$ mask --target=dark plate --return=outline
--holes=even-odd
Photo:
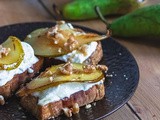
[[[102,41],[103,48],[104,54],[103,58],[100,63],[100,64],[104,64],[108,66],[109,68],[108,74],[112,74],[114,76],[106,79],[105,84],[105,89],[106,93],[105,97],[101,100],[97,102],[89,109],[85,109],[83,106],[80,110],[80,112],[78,115],[74,115],[71,119],[82,120],[100,119],[107,116],[111,114],[117,110],[125,104],[131,97],[134,93],[137,87],[139,79],[139,70],[136,62],[134,58],[128,50],[124,47],[111,38]],[[18,37],[22,40],[32,31],[38,28],[45,27],[49,27],[55,25],[55,23],[52,23],[41,22],[37,23],[30,23],[18,24],[6,26],[0,28],[0,42],[6,40],[8,36],[13,35]],[[13,97],[8,100],[6,105],[2,106],[0,106],[0,119],[3,120],[19,120],[23,119],[30,120],[35,120],[35,118],[20,107],[18,100],[14,95]],[[98,32],[84,27],[76,26],[86,31],[91,32],[97,33],[102,34]],[[62,119],[70,119],[63,116],[61,116],[57,118],[58,120]]]

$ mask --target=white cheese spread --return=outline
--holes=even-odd
[[[84,46],[86,46],[86,52],[85,50],[86,54],[83,53],[78,51],[79,50],[75,50],[70,53],[67,54],[59,57],[54,58],[56,59],[67,62],[69,58],[71,61],[71,62],[80,63],[82,63],[91,56],[94,51],[96,50],[97,46],[98,43],[96,42],[91,42],[91,43],[83,45]]]
[[[0,86],[3,86],[4,85],[14,77],[14,75],[23,73],[25,71],[38,61],[38,58],[34,56],[34,52],[32,47],[28,44],[24,42],[21,42],[24,52],[24,54],[25,54],[23,59],[21,63],[16,69],[10,70],[0,70]]]
[[[4,105],[5,104],[5,100],[3,96],[1,94],[0,97],[0,105]]]
[[[4,100],[4,98],[1,94],[0,96],[0,100]]]
[[[70,97],[70,95],[71,95],[82,90],[85,91],[86,91],[92,87],[93,86],[97,84],[102,84],[103,82],[103,80],[100,81],[95,83],[75,82],[71,82],[58,85],[59,86],[49,88],[41,92],[34,92],[32,95],[36,97],[38,97],[38,104],[42,106],[43,106],[49,103],[53,102],[58,101],[65,98],[66,97]]]

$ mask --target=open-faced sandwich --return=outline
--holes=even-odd
[[[10,36],[5,42],[0,45],[0,105],[6,104],[5,103],[5,99],[6,99],[12,95],[20,86],[22,84],[25,82],[26,82],[27,78],[32,78],[40,69],[42,65],[43,61],[43,59],[37,59],[39,58],[35,57],[34,52],[32,48],[28,43],[22,42],[17,38],[12,36]]]
[[[50,28],[41,28],[36,30],[31,33],[26,37],[25,42],[29,43],[33,48],[35,52],[35,56],[36,55],[47,58],[47,60],[52,61],[50,62],[55,63],[55,61],[61,61],[66,62],[68,61],[76,63],[96,64],[100,61],[103,55],[102,47],[101,44],[100,40],[102,40],[108,37],[109,36],[104,35],[100,35],[93,33],[87,33],[80,29],[76,28],[73,27],[70,23],[66,23],[63,21],[58,21],[56,25],[54,27]]]
[[[104,76],[103,72],[108,70],[107,66],[101,65],[97,65],[101,59],[103,55],[102,47],[100,40],[107,38],[108,36],[104,35],[100,35],[93,33],[87,33],[80,29],[74,27],[70,24],[63,21],[59,21],[54,27],[50,28],[41,28],[34,31],[27,36],[24,42],[21,42],[18,38],[11,36],[3,43],[0,46],[0,104],[4,104],[6,99],[12,95],[19,87],[20,89],[16,95],[20,97],[20,101],[23,107],[33,114],[36,117],[41,120],[50,119],[48,118],[56,117],[63,113],[69,117],[73,114],[79,112],[79,107],[86,105],[94,101],[99,100],[103,98],[105,94],[104,85]],[[44,68],[49,67],[37,77],[34,76],[43,67]],[[28,77],[30,80],[32,77],[32,81],[27,81]],[[57,61],[62,64],[57,65]],[[25,84],[22,86],[23,83],[27,83]]]
[[[68,62],[68,63],[52,66],[48,68],[42,73],[37,77],[27,84],[17,92],[17,95],[22,98],[21,99],[20,101],[23,107],[26,109],[39,119],[41,120],[45,120],[47,119],[56,117],[63,113],[69,117],[72,116],[72,113],[78,113],[79,111],[79,107],[82,106],[86,105],[94,101],[95,101],[99,100],[103,98],[105,93],[104,86],[104,78],[103,71],[107,71],[107,67],[103,65],[88,65]]]

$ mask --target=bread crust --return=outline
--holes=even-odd
[[[98,64],[102,58],[103,56],[103,52],[101,42],[98,42],[96,49],[88,59],[84,61],[84,63],[89,64]]]
[[[25,72],[24,72],[20,74],[16,74],[13,78],[4,85],[2,86],[0,86],[0,95],[2,95],[5,99],[12,96],[13,92],[14,94],[15,92],[20,86],[21,85],[27,81],[27,79],[29,79],[33,77],[34,77],[35,74],[39,72],[39,71],[42,67],[43,63],[43,58],[39,58],[39,61],[36,63],[31,67],[34,71],[33,73],[28,73],[27,69]]]
[[[31,95],[25,96],[21,98],[20,102],[23,107],[29,111],[40,120],[45,120],[52,117],[56,117],[63,113],[63,108],[72,108],[75,103],[76,103],[80,106],[83,106],[88,104],[94,101],[95,101],[99,100],[103,98],[105,94],[104,84],[99,84],[101,85],[95,85],[88,90],[86,91],[80,91],[73,94],[68,98],[65,98],[58,101],[52,102],[43,106],[39,105],[38,104],[38,98],[35,98],[37,97]]]

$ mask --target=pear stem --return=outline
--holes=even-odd
[[[101,20],[102,22],[106,24],[106,26],[110,25],[109,24],[102,14],[99,7],[97,6],[95,6],[95,9],[96,13]],[[109,27],[107,27],[107,28],[108,28]]]
[[[100,19],[106,26],[107,29],[107,33],[105,33],[109,36],[111,36],[111,30],[109,30],[110,26],[110,25],[104,17],[101,12],[99,7],[97,6],[95,6],[95,9],[96,13]]]
[[[55,19],[56,19],[56,16],[52,14],[52,13],[42,1],[43,0],[38,0],[39,4],[43,7],[46,12]]]

